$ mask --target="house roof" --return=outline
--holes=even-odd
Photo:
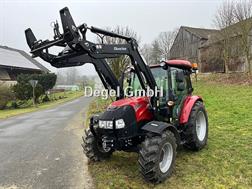
[[[182,26],[180,27],[195,35],[199,37],[204,39],[208,39],[210,35],[216,34],[219,30],[213,29],[196,28],[186,26]]]
[[[0,44],[0,66],[10,67],[23,69],[40,70],[44,72],[50,72],[47,68],[42,65],[28,54],[25,51],[8,47],[6,46],[1,46]]]
[[[220,30],[211,36],[207,42],[208,43],[204,43],[201,47],[206,47],[212,44],[217,43],[221,41],[227,36],[229,36],[231,38],[236,37],[242,35],[242,30],[247,30],[247,28],[248,26],[251,31],[252,27],[252,18],[249,18],[249,19],[238,22]]]
[[[248,18],[248,19],[235,23],[227,27],[220,30],[221,31],[229,31],[230,33],[234,35],[238,35],[241,34],[241,30],[246,29],[248,27],[250,27],[251,30],[252,26],[252,18]]]

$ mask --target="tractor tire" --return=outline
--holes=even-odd
[[[111,149],[109,150],[104,150],[101,143],[100,145],[97,140],[89,129],[85,131],[86,136],[84,138],[84,136],[82,137],[83,141],[82,147],[83,147],[85,155],[87,156],[89,160],[94,161],[100,161],[108,159],[112,154],[113,151]]]
[[[203,102],[199,101],[197,101],[194,105],[191,111],[189,119],[186,125],[185,124],[185,129],[184,133],[185,141],[184,147],[185,147],[191,150],[198,151],[202,149],[207,143],[208,135],[208,118]]]
[[[177,144],[176,143],[176,139],[174,135],[171,131],[164,131],[161,136],[159,136],[147,135],[146,139],[143,141],[140,147],[139,156],[138,162],[140,167],[140,171],[146,181],[153,183],[160,183],[166,179],[171,176],[173,170],[175,165],[176,153]]]

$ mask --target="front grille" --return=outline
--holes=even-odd
[[[136,135],[137,133],[137,125],[136,121],[135,112],[133,108],[131,106],[127,105],[128,106],[124,106],[111,109],[106,111],[99,116],[99,120],[108,120],[106,121],[112,120],[115,124],[115,120],[122,119],[123,119],[125,123],[125,127],[122,129],[117,129],[113,130],[109,129],[102,129],[98,128],[97,130],[99,134],[109,136],[111,137],[122,138]]]

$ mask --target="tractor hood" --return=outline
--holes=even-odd
[[[130,106],[134,109],[137,122],[145,120],[149,120],[148,121],[153,119],[153,115],[150,110],[149,105],[149,97],[129,97],[131,98],[127,98],[116,101],[112,103],[111,104],[108,108],[108,110],[115,109],[118,107]],[[126,114],[128,113],[126,112],[125,112]]]
[[[130,97],[132,98],[127,98],[119,100],[114,102],[102,113],[97,117],[98,126],[96,131],[100,136],[104,136],[109,137],[113,140],[113,138],[131,138],[136,135],[137,135],[142,125],[146,122],[153,121],[153,114],[150,110],[149,105],[149,97]],[[121,145],[118,142],[117,145]]]

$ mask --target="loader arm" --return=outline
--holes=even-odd
[[[78,52],[73,52],[69,54],[62,53],[58,55],[54,55],[49,53],[47,48],[53,43],[54,43],[57,47],[59,43],[55,40],[52,42],[46,41],[44,46],[41,46],[37,41],[31,29],[28,29],[25,31],[27,43],[31,49],[34,57],[38,56],[45,61],[49,63],[53,66],[57,68],[70,67],[77,66],[81,66],[87,63],[89,63],[93,64],[97,73],[105,88],[109,90],[112,89],[116,91],[117,92],[119,87],[119,94],[117,94],[117,100],[123,98],[124,96],[124,91],[120,85],[119,82],[113,73],[111,69],[105,59],[95,59],[91,57],[87,54],[82,54]],[[64,46],[61,39],[60,40],[60,45],[64,47]],[[39,47],[35,49],[34,45],[36,46],[36,42],[39,46]],[[47,52],[39,51],[43,49],[44,49],[45,47]],[[70,50],[66,45],[65,47],[66,49]]]
[[[139,79],[142,88],[146,90],[148,85],[150,89],[155,90],[156,86],[157,86],[154,78],[149,68],[142,58],[138,50],[138,45],[135,39],[130,37],[121,35],[95,27],[89,27],[84,23],[77,28],[67,7],[60,10],[60,15],[63,28],[63,34],[59,34],[59,32],[55,32],[57,34],[52,41],[48,40],[43,41],[39,40],[38,42],[30,28],[25,31],[28,44],[34,57],[38,56],[49,63],[53,66],[57,67],[80,66],[87,62],[92,63],[96,66],[97,72],[100,72],[98,76],[104,75],[103,79],[114,87],[115,85],[120,86],[118,80],[115,79],[114,75],[106,63],[105,59],[110,58],[116,58],[122,55],[128,55]],[[124,39],[126,43],[118,44],[97,44],[90,41],[86,40],[86,32],[89,31],[96,34]],[[66,47],[65,49],[56,55],[49,53],[49,48],[54,46]],[[154,110],[156,110],[156,97],[151,97],[151,104]],[[106,70],[106,73],[102,73],[102,70]]]

